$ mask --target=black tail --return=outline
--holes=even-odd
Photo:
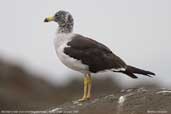
[[[135,73],[136,74],[141,74],[149,77],[153,77],[150,75],[155,75],[155,73],[148,71],[144,70],[131,66],[128,65],[126,71],[122,71],[122,73],[126,74],[131,77],[133,78],[137,78],[137,76],[133,74]]]

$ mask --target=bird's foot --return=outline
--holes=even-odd
[[[85,97],[82,98],[72,102],[74,103],[72,104],[79,104],[84,102],[90,99],[87,98]]]
[[[89,100],[91,99],[91,95],[87,95],[86,99]]]
[[[84,97],[83,98],[76,100],[79,102],[83,102],[89,100],[88,98]]]
[[[82,98],[78,100],[78,102],[82,102],[90,100],[91,96],[89,93],[87,96],[83,96]]]

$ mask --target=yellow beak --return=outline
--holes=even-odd
[[[55,18],[56,17],[53,16],[45,18],[44,22],[50,22],[55,20]]]

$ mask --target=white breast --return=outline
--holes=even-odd
[[[78,71],[82,73],[86,73],[90,72],[88,70],[88,66],[84,64],[81,64],[83,63],[79,60],[73,58],[69,56],[64,53],[64,48],[69,46],[67,46],[67,43],[72,40],[72,37],[76,34],[69,33],[67,34],[57,34],[57,38],[55,38],[54,43],[56,52],[59,59],[60,59],[63,64],[72,69]]]

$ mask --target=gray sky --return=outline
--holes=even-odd
[[[24,65],[27,69],[37,73],[43,73],[50,74],[50,77],[44,77],[50,80],[58,83],[62,80],[69,79],[69,73],[77,73],[65,67],[57,58],[54,50],[53,41],[57,26],[55,23],[43,23],[44,18],[53,14],[61,9],[69,11],[73,15],[75,22],[74,32],[93,38],[98,41],[103,43],[108,46],[112,51],[118,55],[129,64],[153,71],[158,75],[155,79],[148,79],[149,80],[154,81],[159,80],[165,84],[171,86],[171,59],[171,8],[171,1],[167,0],[95,0],[83,0],[85,1],[77,0],[14,0],[0,0],[0,11],[1,15],[0,28],[1,31],[0,36],[0,56],[19,62],[19,64]],[[138,82],[125,76],[117,77],[117,78],[121,79],[123,83],[128,82]],[[145,78],[141,78],[138,80],[148,80]]]

